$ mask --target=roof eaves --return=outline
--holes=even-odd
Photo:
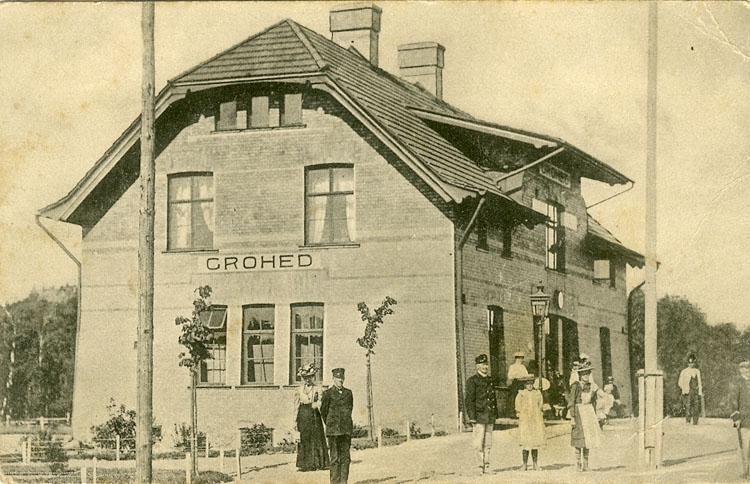
[[[444,182],[433,172],[427,168],[417,155],[416,155],[395,136],[361,105],[345,88],[335,81],[331,76],[327,76],[330,92],[362,122],[367,126],[391,149],[403,160],[433,189],[446,201],[454,201],[459,202],[466,197],[463,193],[456,193],[448,188],[448,184]],[[466,187],[466,190],[477,194],[478,189]]]
[[[141,115],[139,115],[125,130],[64,197],[42,208],[37,212],[39,216],[56,220],[66,221],[85,197],[112,168],[123,154],[135,143],[139,141]],[[181,99],[185,94],[181,89],[177,89],[169,83],[157,95],[155,103],[157,119],[174,101]]]
[[[415,107],[408,107],[413,112],[420,118],[444,123],[490,134],[534,145],[535,148],[548,147],[555,147],[563,143],[559,140],[546,136],[536,134],[471,118],[453,116],[442,113],[438,113]]]

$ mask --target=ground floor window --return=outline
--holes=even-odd
[[[203,324],[212,332],[212,340],[207,346],[210,354],[210,358],[201,362],[199,376],[199,383],[210,384],[226,384],[226,318],[227,310],[226,306],[212,306],[207,310],[202,312],[201,317]]]
[[[323,339],[324,307],[322,303],[300,303],[291,305],[291,336],[292,340],[291,351],[290,383],[301,381],[297,374],[298,369],[304,365],[311,363],[319,370],[314,377],[322,382],[323,368]]]
[[[274,305],[245,305],[243,309],[243,337],[242,384],[274,384],[274,345],[275,309]]]

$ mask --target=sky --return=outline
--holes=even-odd
[[[591,208],[590,212],[627,246],[642,253],[645,249],[646,123],[648,8],[646,2],[374,2],[383,9],[379,56],[381,68],[397,74],[397,45],[433,40],[445,46],[444,100],[481,119],[560,138],[598,158],[635,181],[634,188],[585,182],[584,193],[588,206],[616,194],[612,199]],[[0,305],[22,299],[32,290],[76,282],[77,266],[35,223],[36,212],[64,196],[138,115],[141,108],[141,6],[136,3],[119,3],[0,3]],[[745,299],[744,282],[750,280],[750,152],[750,4],[746,2],[665,2],[659,4],[657,112],[657,211],[658,293],[685,297],[703,309],[710,324],[733,322],[742,330],[750,325],[736,309]],[[328,36],[328,14],[333,2],[165,2],[156,4],[156,91],[171,78],[287,17]],[[80,231],[76,226],[41,220],[76,255],[80,255]],[[629,289],[644,280],[642,270],[628,271]]]

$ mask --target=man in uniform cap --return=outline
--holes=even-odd
[[[701,377],[701,372],[696,366],[696,355],[692,353],[688,355],[687,363],[687,367],[682,370],[679,376],[678,383],[681,391],[686,420],[689,425],[692,419],[693,425],[697,425],[699,416],[701,411],[701,400],[703,393]]]
[[[476,368],[476,374],[470,377],[466,383],[465,401],[466,415],[469,424],[473,425],[473,447],[478,452],[479,465],[483,474],[489,469],[489,460],[492,443],[492,434],[495,421],[498,416],[494,381],[488,375],[489,361],[486,354],[480,354],[475,358]]]
[[[741,453],[742,473],[742,477],[747,478],[750,473],[750,376],[750,361],[744,361],[739,364],[740,379],[735,386],[730,402],[733,411],[730,417],[733,421],[733,425],[737,430]]]
[[[350,449],[353,424],[351,416],[353,408],[353,396],[351,390],[343,387],[346,371],[342,368],[336,368],[332,370],[333,380],[333,385],[323,392],[320,411],[322,418],[326,425],[326,433],[330,455],[330,484],[347,484],[350,464]]]

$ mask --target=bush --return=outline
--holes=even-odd
[[[416,426],[415,422],[410,422],[409,427],[409,429],[410,437],[415,439],[420,438],[421,438],[422,433],[420,428]]]
[[[124,450],[135,448],[136,411],[126,409],[124,403],[118,406],[112,397],[109,404],[106,407],[110,418],[106,422],[91,427],[91,430],[94,435],[93,441],[98,447],[112,449],[116,449],[116,437],[120,436],[120,448]]]
[[[233,478],[226,474],[216,471],[202,471],[199,475],[192,477],[192,483],[197,484],[211,484],[227,482],[231,482]]]
[[[369,429],[365,427],[361,426],[357,424],[354,424],[352,434],[352,438],[360,438],[369,436]]]
[[[36,447],[41,449],[41,458],[43,462],[48,462],[51,472],[57,474],[63,471],[67,468],[68,457],[63,448],[63,442],[54,439],[50,430],[40,430],[32,439],[32,447]]]
[[[94,435],[93,441],[99,448],[116,449],[116,437],[120,436],[120,449],[125,452],[135,449],[136,435],[136,412],[133,410],[128,410],[124,404],[117,405],[114,399],[110,397],[110,402],[106,407],[110,418],[106,422],[91,427],[91,430]],[[152,443],[161,440],[161,426],[152,426]]]
[[[191,447],[190,443],[192,427],[183,423],[179,424],[175,424],[174,428],[173,439],[174,447],[181,450],[188,451]],[[199,431],[197,435],[197,444],[198,448],[205,448],[206,436],[204,432]]]
[[[387,427],[383,428],[382,428],[381,432],[383,437],[395,437],[399,435],[399,433],[397,430]]]
[[[263,453],[266,449],[270,447],[272,440],[272,435],[273,429],[266,427],[263,423],[258,423],[249,428],[241,428],[241,455],[253,455]]]

